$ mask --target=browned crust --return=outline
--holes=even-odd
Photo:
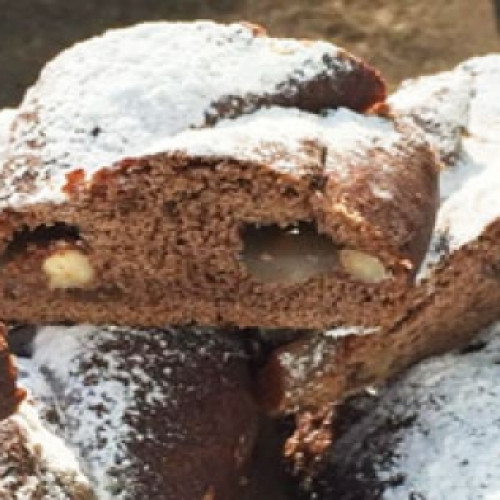
[[[0,420],[6,418],[16,411],[17,407],[24,398],[26,394],[24,390],[16,386],[17,370],[14,364],[13,357],[10,355],[6,339],[7,332],[4,326],[0,323]]]
[[[207,115],[207,124],[212,125],[224,118],[235,118],[242,115],[262,108],[277,106],[288,108],[295,108],[317,114],[323,110],[343,107],[359,112],[365,112],[383,103],[387,97],[386,86],[380,72],[363,61],[344,50],[340,50],[336,56],[325,54],[324,59],[325,67],[334,68],[338,65],[348,64],[352,70],[333,76],[325,72],[302,82],[295,82],[288,88],[291,82],[283,82],[279,87],[287,90],[285,92],[271,93],[259,96],[229,96],[212,104],[215,114]]]
[[[323,210],[319,226],[325,230],[352,242],[358,246],[379,255],[382,248],[386,248],[388,252],[398,254],[399,264],[411,270],[411,275],[415,274],[427,250],[432,231],[439,202],[438,184],[437,180],[438,166],[435,157],[426,144],[407,143],[399,145],[397,154],[391,154],[381,149],[373,148],[369,155],[369,160],[359,160],[350,166],[348,157],[342,162],[348,167],[341,173],[335,171],[326,176],[322,199],[328,207]],[[353,220],[338,211],[332,211],[330,207],[337,203],[342,207],[348,207],[348,212],[359,215],[362,221],[353,225]],[[390,202],[377,196],[373,189],[379,189],[391,195]],[[329,227],[332,222],[337,228],[329,231]],[[343,225],[338,226],[339,216]],[[410,128],[408,136],[412,137]]]

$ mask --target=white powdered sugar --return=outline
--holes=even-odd
[[[417,498],[466,500],[479,499],[485,500],[500,498],[500,470],[498,466],[500,455],[500,389],[498,383],[500,375],[500,325],[499,323],[474,343],[482,348],[482,342],[488,344],[481,351],[464,354],[452,354],[423,363],[414,369],[382,399],[382,406],[392,421],[414,419],[407,428],[403,427],[396,432],[395,446],[392,452],[392,463],[379,465],[378,477],[384,482],[399,476],[405,477],[400,485],[388,488],[382,497],[387,500],[410,498],[412,494]]]
[[[449,172],[448,185],[455,173],[456,191],[449,190],[447,197],[441,207],[437,218],[436,231],[447,234],[451,251],[455,250],[477,238],[486,228],[491,223],[500,217],[500,147],[500,65],[500,56],[489,56],[471,60],[463,64],[460,68],[472,75],[474,93],[469,106],[470,110],[467,128],[467,136],[463,138],[460,162],[454,172]]]
[[[16,113],[14,109],[7,108],[7,109],[0,110],[0,172],[2,171],[2,167],[4,156],[6,152],[9,140],[11,130],[11,126],[15,117]]]
[[[472,76],[474,83],[474,90],[470,107],[470,115],[468,125],[468,131],[471,136],[476,137],[489,142],[497,143],[499,140],[498,135],[498,131],[500,127],[500,103],[498,98],[500,91],[498,82],[500,78],[500,54],[494,54],[488,56],[472,59],[463,63],[460,67]]]
[[[313,165],[320,169],[335,170],[342,166],[338,160],[339,156],[368,158],[373,148],[396,150],[395,145],[402,140],[402,135],[396,131],[393,122],[377,117],[367,117],[342,108],[338,110],[329,112],[324,116],[319,116],[294,109],[270,108],[258,111],[249,116],[223,121],[211,129],[188,131],[152,145],[148,153],[163,152],[183,152],[191,156],[230,157],[242,161],[264,162],[276,169],[292,172],[298,172],[306,166]]]
[[[2,450],[0,461],[0,497],[11,486],[17,485],[15,498],[37,498],[43,490],[46,499],[62,500],[72,498],[93,498],[90,483],[83,473],[74,453],[53,430],[52,426],[46,421],[50,410],[54,410],[54,396],[42,375],[30,360],[19,359],[19,384],[28,391],[27,399],[23,401],[16,412],[0,424],[0,433],[4,433],[4,428],[8,428],[9,433],[17,432],[19,442],[25,448],[29,461],[25,463],[17,461],[28,459],[7,448]],[[18,473],[26,466],[30,472],[26,475]],[[6,467],[12,468],[12,478],[7,473]]]
[[[328,457],[328,465],[319,486],[331,494],[314,497],[343,499],[372,498],[388,500],[418,499],[439,500],[491,500],[500,498],[500,470],[498,466],[500,450],[500,389],[498,382],[500,375],[500,322],[482,333],[472,344],[461,350],[422,362],[368,400],[364,398],[351,401],[344,410],[349,417],[356,416],[355,422],[342,433],[334,444]]]
[[[180,152],[195,157],[227,157],[239,161],[249,161],[266,164],[277,170],[293,174],[300,174],[305,168],[336,172],[340,175],[349,176],[349,172],[356,160],[369,160],[373,149],[389,151],[393,156],[400,154],[402,146],[408,140],[422,140],[417,133],[411,138],[398,131],[392,121],[374,116],[364,116],[343,108],[327,112],[323,117],[298,110],[273,107],[261,110],[239,118],[223,120],[211,128],[184,131],[151,144],[148,149],[139,152],[139,156],[161,153],[172,154]],[[46,183],[28,197],[31,202],[53,200],[54,191],[63,196],[61,189],[66,183],[65,170],[53,171]],[[386,200],[391,198],[391,192],[382,186],[373,185],[372,190],[376,196]],[[10,206],[26,203],[27,199],[22,193],[15,193],[7,200]],[[86,175],[92,171],[87,169]]]
[[[99,341],[106,341],[106,332],[88,325],[71,327],[49,327],[41,328],[35,340],[33,361],[61,391],[57,398],[62,406],[62,426],[66,439],[80,455],[81,459],[87,464],[88,472],[95,484],[99,499],[120,498],[114,492],[116,488],[115,479],[109,475],[109,470],[121,463],[125,469],[128,465],[125,438],[134,431],[127,423],[125,416],[128,410],[134,406],[137,380],[147,379],[147,375],[141,372],[141,364],[137,363],[134,373],[127,373],[118,364],[118,359],[112,355],[107,355],[99,353]],[[90,370],[82,371],[82,364],[89,363],[94,355],[97,362]],[[63,403],[64,399],[70,400],[73,404]],[[96,340],[96,334],[101,335],[102,339]]]
[[[404,82],[395,94],[391,96],[388,101],[394,111],[403,115],[409,115],[423,128],[430,143],[436,150],[443,161],[448,162],[455,159],[459,152],[462,134],[468,122],[469,104],[472,88],[472,77],[465,71],[459,69],[431,76],[426,76]]]
[[[322,335],[332,339],[355,335],[371,335],[380,332],[381,328],[379,327],[373,327],[351,326],[347,326],[343,327],[339,327],[329,330],[322,331]]]
[[[461,248],[479,237],[489,225],[500,217],[500,117],[500,54],[470,59],[452,71],[411,81],[403,86],[390,100],[396,110],[414,117],[415,121],[424,128],[429,139],[441,153],[443,159],[452,159],[440,175],[440,191],[441,205],[437,215],[434,233],[430,251],[420,273],[420,277],[428,276],[429,271],[446,255]]]
[[[16,413],[10,417],[11,421],[15,422],[22,431],[26,440],[26,446],[30,449],[33,456],[39,458],[40,462],[40,466],[46,469],[47,473],[53,475],[59,479],[63,484],[67,484],[72,489],[83,489],[90,490],[90,486],[87,479],[83,474],[74,454],[61,439],[47,429],[40,419],[38,413],[36,405],[33,401],[28,400],[22,403]]]
[[[336,46],[325,42],[305,42],[256,36],[252,27],[242,24],[221,25],[206,20],[192,23],[148,23],[109,32],[68,49],[45,67],[37,84],[28,92],[19,112],[9,154],[15,159],[11,182],[16,185],[16,176],[23,175],[27,156],[32,155],[39,158],[37,169],[37,186],[40,191],[33,195],[33,201],[62,201],[60,176],[72,169],[85,168],[89,174],[124,157],[137,155],[156,141],[187,129],[209,125],[219,117],[250,112],[259,107],[259,101],[278,94],[290,97],[296,96],[302,84],[321,75],[332,78],[351,72],[354,66],[353,60],[341,54]],[[6,185],[0,191],[0,200],[15,194],[12,186]],[[22,202],[15,197],[10,201],[14,204]]]
[[[150,453],[175,459],[178,451],[186,441],[192,444],[194,437],[186,434],[188,428],[182,408],[186,401],[197,400],[206,392],[215,390],[196,378],[197,366],[207,366],[222,378],[226,375],[222,368],[231,360],[242,357],[233,344],[210,330],[137,329],[81,325],[70,327],[40,327],[35,338],[32,361],[53,390],[60,420],[58,426],[66,441],[77,453],[89,476],[100,500],[135,498],[143,491],[155,491],[162,486],[163,476],[157,477],[163,464],[154,464]],[[150,450],[147,457],[140,450]],[[147,484],[148,478],[155,484]]]

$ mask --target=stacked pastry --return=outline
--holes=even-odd
[[[466,64],[454,73],[416,89],[403,89],[388,108],[383,81],[375,70],[333,44],[269,38],[259,26],[198,22],[148,24],[111,32],[71,48],[48,64],[18,110],[1,114],[5,132],[0,148],[0,318],[9,323],[38,325],[12,328],[8,337],[14,350],[24,357],[22,382],[30,397],[15,410],[22,398],[6,346],[1,345],[0,385],[5,429],[5,467],[0,479],[7,499],[22,491],[34,498],[230,499],[238,496],[258,430],[259,413],[254,396],[274,414],[325,415],[328,404],[397,372],[415,360],[468,338],[476,328],[497,316],[495,209],[489,204],[465,237],[460,231],[464,204],[443,194],[431,251],[415,285],[418,271],[428,249],[438,205],[436,144],[448,168],[441,176],[472,170],[462,134],[465,125],[472,131],[482,106],[478,95],[496,80],[489,61]],[[255,344],[269,357],[254,388]],[[435,242],[447,242],[447,253],[433,259]],[[318,430],[306,426],[296,450]],[[463,282],[471,285],[468,294],[448,293]],[[460,115],[443,95],[449,92],[460,102]],[[458,314],[463,314],[455,329],[447,323]]]
[[[250,389],[249,361],[235,327],[255,326],[312,328],[354,316],[358,297],[373,289],[373,313],[384,317],[381,304],[389,299],[394,308],[423,256],[432,223],[435,200],[435,160],[422,135],[410,123],[361,114],[385,99],[384,85],[376,71],[331,44],[272,39],[256,26],[202,23],[158,23],[111,32],[70,49],[49,64],[16,112],[6,114],[0,192],[0,317],[8,322],[29,324],[86,323],[78,326],[47,326],[26,336],[26,328],[12,330],[9,339],[19,353],[30,356],[24,383],[49,430],[58,434],[77,456],[89,481],[84,480],[74,460],[62,471],[26,429],[25,402],[13,417],[19,438],[15,445],[28,453],[35,470],[20,476],[15,483],[5,474],[6,495],[31,488],[34,494],[74,498],[94,493],[100,498],[231,498],[235,495],[256,435],[258,414]],[[7,414],[20,399],[14,391],[12,367],[5,361]],[[10,452],[6,471],[24,465],[24,455]],[[43,474],[54,476],[54,492]],[[399,204],[408,199],[406,211]]]
[[[412,118],[422,128],[442,159],[440,206],[432,240],[416,286],[407,298],[407,315],[395,326],[355,337],[348,328],[328,330],[299,340],[274,352],[270,362],[261,375],[263,382],[272,380],[279,390],[268,394],[267,402],[273,411],[305,410],[298,420],[301,425],[289,443],[289,452],[301,460],[313,453],[310,444],[322,425],[322,417],[336,412],[341,425],[336,431],[339,438],[329,454],[328,465],[313,489],[312,498],[472,498],[496,497],[499,476],[488,466],[488,447],[497,448],[496,422],[487,409],[498,404],[497,393],[486,388],[495,384],[494,371],[497,327],[491,329],[488,338],[464,350],[471,355],[446,356],[424,364],[390,385],[380,398],[370,398],[375,408],[362,408],[363,418],[345,432],[346,421],[355,424],[360,408],[339,405],[347,396],[378,385],[423,358],[465,345],[484,327],[499,317],[498,254],[499,189],[497,168],[499,111],[494,105],[500,82],[500,57],[493,55],[467,61],[452,71],[405,83],[389,100],[394,111]],[[476,354],[486,344],[492,348]],[[338,403],[332,411],[331,401]],[[477,415],[489,415],[481,420]]]
[[[262,375],[264,386],[270,387],[268,380],[272,378],[281,390],[269,394],[268,404],[275,411],[289,411],[300,406],[314,411],[332,400],[384,380],[424,357],[466,344],[478,331],[499,317],[500,291],[498,277],[498,251],[500,211],[497,194],[499,190],[496,159],[500,144],[497,138],[500,112],[494,105],[500,81],[500,56],[493,55],[467,61],[452,71],[407,82],[388,100],[393,112],[410,118],[421,127],[442,160],[440,179],[440,205],[430,246],[415,286],[405,295],[404,313],[394,318],[393,324],[375,329],[363,329],[364,335],[351,335],[355,330],[348,327],[324,330],[276,351]],[[315,360],[308,354],[312,352],[316,353]]]

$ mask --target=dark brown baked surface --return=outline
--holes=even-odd
[[[0,322],[0,409],[0,420],[4,419],[14,412],[19,404],[25,396],[25,391],[17,387],[16,382],[16,378],[17,370],[14,364],[12,356],[10,354],[6,338],[6,330]]]
[[[38,376],[51,388],[53,395],[52,412],[57,413],[56,428],[76,452],[99,498],[168,500],[211,499],[235,499],[252,453],[259,422],[259,414],[251,392],[247,355],[234,334],[210,330],[185,329],[139,330],[120,327],[98,327],[84,325],[71,327],[40,327],[34,341],[31,363]]]

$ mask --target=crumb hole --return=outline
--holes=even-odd
[[[60,241],[74,242],[80,240],[80,232],[77,226],[71,225],[61,222],[57,222],[50,226],[44,225],[39,226],[33,229],[24,227],[14,232],[13,236],[2,257],[0,257],[0,265],[4,265],[17,255],[24,252],[30,245],[36,245],[41,247],[46,246],[51,242]]]
[[[260,282],[269,283],[286,283],[291,284],[303,282],[318,275],[329,273],[338,266],[338,254],[339,246],[326,236],[319,234],[313,223],[300,222],[283,228],[277,225],[267,225],[263,226],[251,225],[245,226],[242,232],[244,247],[242,258],[245,265],[250,274]]]

